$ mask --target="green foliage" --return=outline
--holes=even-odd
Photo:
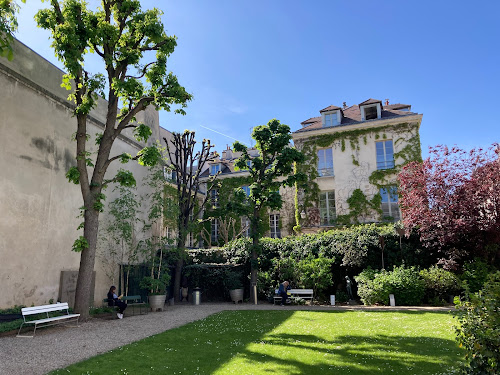
[[[422,270],[421,269],[420,274],[425,283],[426,291],[425,297],[427,301],[436,304],[447,301],[449,295],[455,295],[461,291],[461,283],[459,278],[454,273],[445,270],[436,266],[433,266],[428,269]]]
[[[464,271],[461,277],[462,281],[467,284],[469,291],[473,293],[477,292],[482,288],[488,277],[489,273],[493,271],[491,267],[480,258],[477,258],[472,261],[464,264]]]
[[[500,300],[500,272],[496,272],[495,274],[491,274],[484,286],[485,287],[476,294],[467,294],[468,300],[464,301],[456,300],[460,325],[456,329],[457,339],[461,347],[465,349],[466,353],[465,357],[466,363],[463,373],[472,375],[481,374],[490,374],[492,375],[500,373]]]
[[[4,57],[11,61],[13,60],[14,56],[11,44],[13,41],[13,35],[16,30],[17,32],[18,25],[16,15],[19,9],[18,5],[15,1],[11,0],[1,0],[0,3],[0,57]],[[26,0],[20,0],[25,4]]]
[[[137,141],[142,141],[146,142],[152,134],[152,130],[148,126],[144,124],[141,124],[135,128],[134,131],[134,135]]]
[[[164,272],[158,276],[147,276],[143,278],[139,284],[140,288],[148,290],[150,295],[161,295],[165,294],[167,286],[169,285],[171,278],[169,272]]]
[[[80,182],[80,173],[77,167],[70,167],[65,176],[69,181],[75,184],[79,184]]]
[[[127,171],[129,170],[119,169],[114,179],[114,181],[120,184],[121,186],[126,187],[132,187],[136,186],[136,181],[132,173],[133,172]]]
[[[96,211],[103,212],[104,210],[104,203],[101,201],[104,201],[106,197],[103,193],[99,193],[96,197],[93,206]]]
[[[84,236],[81,236],[75,240],[73,245],[72,247],[72,251],[76,252],[80,252],[89,247],[89,244],[87,240]]]
[[[331,267],[334,262],[334,259],[325,258],[324,256],[320,255],[317,257],[310,256],[298,262],[297,267],[300,278],[300,284],[306,287],[311,287],[314,291],[314,295],[316,298],[320,297],[325,299],[327,290],[333,284]]]
[[[364,304],[369,305],[376,304],[389,305],[389,294],[394,294],[397,305],[417,305],[421,304],[425,291],[425,284],[415,267],[406,268],[403,266],[400,267],[394,267],[393,271],[387,271],[383,270],[379,272],[369,269],[364,271],[358,276],[355,279],[358,285],[358,294]]]
[[[243,288],[242,275],[241,273],[232,270],[228,270],[227,272],[226,270],[225,276],[224,283],[227,290],[231,290]]]
[[[160,151],[156,145],[149,147],[145,147],[140,151],[138,153],[138,161],[140,165],[146,166],[150,166],[150,167],[155,165],[161,160],[162,156],[161,152]]]

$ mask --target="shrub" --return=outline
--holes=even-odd
[[[331,267],[335,259],[329,259],[322,256],[315,258],[311,256],[298,262],[298,268],[300,276],[300,286],[307,288],[313,288],[314,294],[317,298],[322,297],[324,298],[329,287],[333,285]]]
[[[443,303],[440,301],[447,301],[448,295],[454,295],[460,292],[461,288],[461,283],[459,278],[454,274],[436,266],[433,266],[428,269],[420,271],[420,275],[424,281],[426,289],[425,292],[425,297],[426,301],[435,305],[439,305]]]
[[[476,294],[467,294],[469,301],[462,302],[456,297],[458,313],[458,319],[460,324],[456,329],[458,342],[466,351],[466,363],[464,371],[465,374],[500,374],[500,271],[490,276],[483,289]]]
[[[425,284],[415,267],[406,268],[402,266],[400,267],[394,267],[393,271],[389,271],[382,270],[379,274],[372,270],[366,270],[359,275],[355,279],[358,284],[358,294],[364,304],[382,304],[387,305],[389,302],[389,294],[394,294],[397,305],[417,305],[421,303],[425,292]]]
[[[466,282],[470,292],[474,293],[478,291],[482,288],[488,277],[488,275],[491,270],[489,266],[482,260],[477,257],[474,261],[464,264],[464,271],[461,277],[462,281]]]

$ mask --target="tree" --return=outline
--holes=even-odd
[[[67,71],[62,84],[68,89],[74,88],[69,98],[75,103],[74,114],[77,122],[76,141],[76,167],[72,167],[66,175],[71,182],[79,184],[83,200],[82,215],[84,220],[79,228],[83,228],[83,235],[76,240],[72,250],[82,252],[75,299],[75,311],[79,312],[84,321],[88,316],[91,282],[95,259],[99,214],[103,211],[104,189],[110,183],[118,183],[124,186],[135,186],[135,180],[130,171],[120,170],[114,178],[105,179],[106,172],[110,164],[118,159],[124,164],[133,159],[138,160],[140,164],[150,166],[155,164],[160,157],[160,153],[155,145],[145,147],[135,156],[124,154],[110,156],[114,141],[125,129],[133,128],[136,140],[146,142],[153,132],[148,126],[135,122],[136,115],[152,104],[157,109],[170,111],[171,105],[178,103],[181,107],[174,112],[184,114],[183,109],[191,98],[172,73],[167,72],[167,59],[176,46],[176,37],[167,36],[160,18],[161,12],[156,9],[142,11],[138,0],[103,0],[99,9],[95,12],[88,10],[84,0],[67,0],[61,4],[56,0],[51,0],[50,8],[39,11],[35,18],[39,26],[51,31],[56,56],[62,61]],[[103,133],[99,134],[96,140],[97,150],[94,160],[88,146],[87,117],[96,104],[99,92],[108,101],[106,121]],[[85,60],[89,52],[101,56],[106,74],[92,74],[85,69]],[[154,51],[155,55],[154,61],[144,64],[145,58],[151,58]],[[137,70],[137,76],[130,75],[129,70]]]
[[[173,132],[170,140],[164,138],[167,148],[167,153],[170,164],[170,168],[175,172],[176,179],[178,211],[177,226],[177,249],[179,253],[175,271],[174,286],[174,297],[176,302],[180,300],[179,294],[181,279],[181,274],[185,256],[186,240],[188,234],[193,225],[209,198],[209,194],[205,194],[201,204],[197,206],[196,203],[199,198],[200,186],[201,186],[200,175],[205,169],[205,165],[215,158],[215,154],[211,153],[211,149],[214,147],[209,140],[202,140],[201,151],[195,152],[195,132],[186,130],[182,134]],[[213,175],[207,182],[208,187],[207,192],[212,189],[217,175]]]
[[[478,256],[491,263],[498,261],[500,241],[500,172],[499,147],[495,145],[488,150],[476,149],[467,152],[457,147],[436,146],[430,149],[430,157],[421,163],[413,162],[404,167],[399,176],[401,196],[400,201],[404,225],[407,231],[416,230],[424,242],[429,246],[436,246],[444,255],[442,262],[448,269],[458,266],[458,262]]]
[[[17,20],[15,15],[19,8],[16,2],[12,0],[0,0],[0,57],[6,57],[9,61],[13,59],[13,52],[11,44],[13,41],[13,34],[17,29],[18,25]],[[26,0],[20,0],[25,4]]]
[[[251,300],[256,301],[254,286],[257,286],[258,270],[258,258],[260,251],[259,240],[263,230],[262,209],[276,210],[282,207],[282,199],[279,193],[280,186],[294,186],[295,182],[306,178],[302,173],[293,174],[294,164],[303,162],[304,156],[301,152],[290,146],[291,135],[289,126],[281,124],[279,120],[273,119],[268,124],[255,127],[252,133],[252,137],[256,142],[256,148],[259,152],[259,156],[250,157],[246,146],[237,141],[233,145],[234,150],[243,154],[235,163],[235,167],[241,170],[248,170],[252,181],[248,198],[240,188],[235,191],[235,202],[240,204],[235,205],[235,209],[250,218],[250,235],[252,239],[251,256]]]

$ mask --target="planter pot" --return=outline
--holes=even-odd
[[[152,311],[155,312],[159,309],[163,311],[166,299],[166,294],[162,294],[164,295],[151,295],[148,297],[150,306]]]
[[[229,292],[231,299],[234,303],[238,303],[239,301],[243,302],[244,289],[242,288],[238,289],[234,289],[229,291]]]

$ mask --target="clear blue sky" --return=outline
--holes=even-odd
[[[467,148],[489,145],[500,140],[500,93],[500,1],[369,1],[297,1],[293,0],[257,1],[236,1],[232,0],[202,1],[175,0],[157,1],[142,1],[143,8],[159,7],[165,13],[163,19],[168,33],[178,36],[178,47],[169,61],[169,67],[194,97],[185,116],[162,113],[160,117],[161,126],[171,131],[196,130],[198,139],[210,138],[220,151],[235,138],[249,145],[251,128],[276,118],[289,125],[293,131],[299,129],[301,121],[319,115],[319,110],[332,104],[357,104],[371,97],[396,103],[412,104],[412,110],[424,115],[421,130],[421,140],[425,157],[428,146],[439,144],[458,145]],[[38,0],[28,0],[20,12],[18,39],[60,67],[50,47],[49,34],[35,26],[33,15],[38,9],[49,5]],[[231,138],[206,130],[202,126],[210,128]]]

